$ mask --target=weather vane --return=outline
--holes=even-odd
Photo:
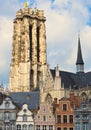
[[[25,8],[29,6],[29,3],[28,2],[24,2],[24,6]]]

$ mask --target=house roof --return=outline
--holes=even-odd
[[[59,75],[61,78],[61,85],[65,87],[63,88],[69,88],[70,87],[76,89],[78,89],[80,87],[81,88],[89,86],[91,86],[91,72],[84,73],[82,72],[78,73],[74,73],[65,71],[59,71]],[[55,77],[55,70],[52,69],[50,70],[53,77],[54,79]]]
[[[22,105],[25,103],[29,105],[28,106],[30,110],[34,110],[38,109],[40,99],[39,96],[39,94],[40,96],[39,91],[34,91],[36,92],[10,92],[10,96],[13,100],[15,104],[16,103],[20,109],[21,107],[22,109]]]

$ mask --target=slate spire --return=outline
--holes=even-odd
[[[84,72],[84,64],[82,56],[81,45],[80,40],[80,36],[78,36],[78,48],[77,57],[76,64],[77,68],[77,72]]]

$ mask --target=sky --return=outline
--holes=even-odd
[[[74,72],[76,72],[76,64],[75,66],[76,61],[78,44],[78,36],[80,33],[80,37],[82,52],[83,58],[85,65],[85,72],[91,71],[91,0],[28,0],[29,6],[29,7],[34,8],[35,6],[40,10],[44,10],[44,14],[46,18],[46,23],[45,21],[46,27],[46,33],[47,53],[47,64],[48,62],[50,68],[55,68],[58,63],[60,70],[68,71]],[[9,82],[10,65],[11,61],[12,46],[13,26],[13,20],[15,17],[16,13],[20,8],[23,9],[25,0],[5,0],[7,1],[0,0],[0,83],[2,83],[7,86]]]

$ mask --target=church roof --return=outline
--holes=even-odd
[[[65,87],[63,88],[71,88],[69,87],[76,89],[80,88],[78,87],[82,88],[88,86],[86,85],[91,86],[91,72],[83,73],[73,73],[65,71],[59,71],[59,75],[61,78],[61,85]],[[49,70],[51,71],[53,78],[55,78],[55,70],[51,70],[53,69]]]
[[[77,58],[76,65],[80,64],[83,65],[84,64],[82,56],[81,47],[80,40],[80,36],[78,39],[78,49]]]
[[[16,103],[20,109],[21,107],[22,109],[22,105],[25,103],[29,105],[28,106],[30,110],[34,110],[38,109],[40,99],[39,98],[39,94],[40,96],[39,91],[34,91],[36,92],[10,92],[10,96],[13,100],[15,104]]]

